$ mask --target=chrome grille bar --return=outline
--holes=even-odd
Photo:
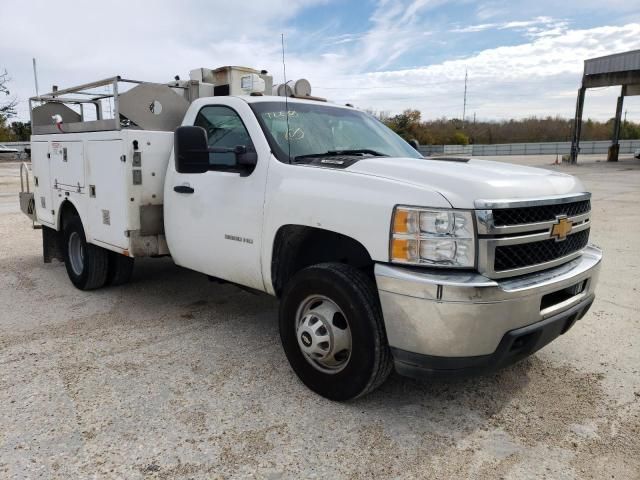
[[[496,258],[496,248],[503,246],[529,244],[547,241],[554,238],[551,233],[554,226],[563,215],[557,215],[555,219],[549,221],[500,226],[496,226],[493,220],[493,209],[512,209],[526,207],[535,207],[554,206],[554,212],[558,210],[557,206],[589,200],[592,194],[584,193],[535,199],[477,200],[474,205],[479,208],[476,212],[478,239],[478,271],[489,278],[501,278],[521,275],[553,267],[567,262],[577,257],[581,254],[582,249],[561,257],[539,263],[534,263],[518,268],[507,270],[496,270],[495,264]],[[569,236],[589,229],[591,211],[577,215],[567,217],[573,224]]]
[[[587,200],[591,198],[591,193],[587,192],[581,192],[579,193],[549,196],[543,198],[533,199],[511,199],[489,200],[477,200],[473,203],[477,209],[501,209],[535,206],[551,205],[569,203],[575,202],[583,200]]]
[[[476,214],[478,230],[478,235],[503,235],[527,232],[533,232],[546,230],[550,232],[550,228],[557,222],[557,219],[550,221],[504,226],[495,226],[493,222],[492,210],[477,210]],[[584,214],[571,217],[567,217],[573,222],[574,226],[577,224],[590,223],[590,216],[592,214],[588,212]]]

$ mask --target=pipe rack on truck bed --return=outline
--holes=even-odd
[[[272,91],[272,77],[264,70],[260,71],[244,67],[227,66],[213,70],[202,68],[190,71],[190,81],[177,79],[166,84],[128,79],[119,75],[63,89],[54,87],[52,91],[29,99],[33,134],[68,133],[119,130],[125,128],[162,131],[172,131],[180,125],[190,103],[202,97],[263,93]]]

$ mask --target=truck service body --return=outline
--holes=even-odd
[[[526,357],[571,328],[592,305],[602,253],[588,242],[591,206],[590,195],[575,177],[547,170],[474,159],[425,158],[372,117],[353,108],[326,103],[287,85],[272,88],[288,97],[271,95],[271,78],[263,71],[227,67],[217,70],[197,69],[190,80],[162,85],[141,83],[127,92],[117,94],[118,76],[101,83],[114,85],[113,101],[121,102],[111,123],[99,113],[94,121],[64,109],[63,94],[89,90],[93,84],[33,98],[32,172],[34,188],[20,193],[21,208],[43,231],[44,257],[64,260],[72,282],[84,290],[128,281],[135,257],[170,255],[176,264],[222,280],[281,297],[280,334],[290,364],[305,384],[328,399],[344,400],[363,395],[381,384],[393,367],[401,374],[417,377],[487,372]]]

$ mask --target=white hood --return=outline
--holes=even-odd
[[[485,160],[471,159],[467,162],[429,159],[376,157],[362,160],[347,168],[351,172],[389,178],[438,192],[444,196],[454,208],[474,208],[474,200],[527,199],[570,193],[583,192],[584,188],[576,177],[566,174],[543,169]]]

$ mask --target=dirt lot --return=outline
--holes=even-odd
[[[40,231],[34,231],[17,207],[18,164],[0,162],[0,478],[361,478],[594,478],[640,478],[640,170],[640,161],[627,159],[616,164],[588,162],[576,167],[551,167],[577,174],[594,194],[592,240],[606,250],[597,299],[590,313],[568,333],[527,360],[492,376],[456,382],[421,383],[395,376],[373,395],[348,404],[335,404],[313,394],[295,378],[278,343],[275,299],[208,282],[204,276],[175,267],[169,259],[139,261],[131,285],[86,293],[72,288],[62,263],[42,264]],[[510,159],[523,163],[549,164],[550,158]]]

